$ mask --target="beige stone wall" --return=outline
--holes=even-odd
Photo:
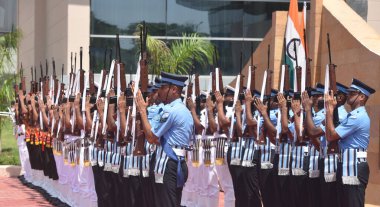
[[[380,7],[380,0],[368,0],[368,8],[367,23],[372,27],[379,33],[380,33],[380,11],[379,13]]]
[[[278,88],[279,84],[280,72],[281,63],[283,54],[283,47],[285,28],[286,24],[287,12],[279,12],[274,12],[272,15],[272,28],[268,32],[262,41],[256,49],[256,50],[252,55],[253,61],[253,65],[257,67],[255,75],[256,77],[255,85],[255,89],[260,91],[261,90],[264,72],[267,68],[268,63],[268,45],[270,45],[270,54],[269,58],[270,60],[269,67],[272,72],[272,84],[273,88]],[[248,60],[241,73],[245,76],[244,83],[244,87],[247,82],[248,72],[248,68],[250,64],[251,60]],[[235,80],[228,84],[234,87],[235,83]]]
[[[57,75],[61,75],[61,68],[63,63],[65,66],[65,73],[66,75],[70,64],[70,52],[78,52],[77,63],[77,68],[79,68],[79,49],[81,45],[84,49],[83,62],[83,68],[87,69],[89,65],[89,58],[88,53],[90,37],[90,11],[89,0],[18,0],[18,25],[21,30],[23,35],[18,52],[18,66],[22,61],[24,68],[28,69],[24,73],[30,82],[30,67],[37,66],[37,79],[40,75],[39,64],[41,60],[45,69],[45,59],[49,60],[49,72],[52,73],[51,59],[54,57],[56,64]]]
[[[380,205],[380,199],[379,195],[380,189],[379,154],[379,136],[380,102],[380,35],[342,1],[324,0],[323,4],[320,42],[322,43],[319,52],[319,56],[318,60],[323,69],[327,62],[328,56],[326,42],[326,32],[330,33],[332,51],[333,55],[333,61],[338,67],[337,81],[341,82],[348,85],[354,77],[366,83],[378,91],[377,93],[370,97],[366,105],[367,110],[371,119],[370,144],[368,150],[368,162],[370,166],[370,182],[366,192],[366,203],[371,204]],[[319,78],[321,79],[325,76],[323,71]]]
[[[378,92],[371,97],[367,103],[366,108],[371,119],[370,143],[368,151],[368,162],[370,166],[370,175],[369,184],[366,191],[366,204],[369,206],[380,205],[380,198],[378,194],[380,191],[380,173],[379,169],[380,163],[379,155],[380,144],[379,140],[380,112],[380,35],[366,22],[359,16],[342,0],[312,0],[309,14],[307,35],[309,48],[309,53],[312,60],[312,82],[324,82],[324,70],[328,61],[328,54],[326,33],[330,34],[332,58],[333,63],[337,65],[337,81],[349,85],[353,77],[357,78],[361,80],[377,90]],[[284,32],[286,21],[287,12],[275,12],[273,15],[273,22],[272,27],[253,55],[254,60],[254,64],[258,66],[256,88],[261,87],[263,70],[266,69],[266,63],[267,45],[271,43],[271,51],[273,51],[271,58],[271,68],[274,72],[274,88],[278,87],[278,79],[280,72],[279,68],[281,63]],[[248,65],[242,73],[246,74]]]

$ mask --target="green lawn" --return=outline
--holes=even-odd
[[[1,132],[0,137],[2,144],[2,151],[0,154],[0,165],[20,165],[19,154],[18,150],[17,141],[14,136],[12,132],[13,128],[11,120],[8,118],[2,118],[4,124],[1,127]]]

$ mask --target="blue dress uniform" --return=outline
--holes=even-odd
[[[157,206],[180,206],[183,186],[187,179],[188,170],[185,160],[186,149],[188,149],[193,130],[194,125],[192,117],[189,111],[183,103],[180,98],[178,98],[167,105],[162,111],[159,124],[152,129],[153,134],[160,138],[160,143],[163,150],[169,158],[167,162],[163,179],[163,191],[159,194]],[[181,87],[183,87],[187,77],[179,76],[173,74],[161,72],[161,80],[171,85],[175,85]]]
[[[340,136],[339,146],[340,150],[340,159],[338,165],[338,176],[339,180],[338,187],[338,197],[341,206],[353,207],[356,206],[364,206],[365,194],[365,190],[368,183],[369,173],[369,167],[367,161],[367,152],[370,136],[370,119],[364,106],[360,106],[348,113],[346,118],[335,129],[336,133]],[[376,91],[360,81],[354,78],[348,92],[356,91],[362,93],[368,97]],[[325,127],[321,127],[324,131]]]
[[[276,152],[275,148],[279,143],[277,139],[275,144],[271,143],[268,137],[266,139],[266,144],[257,146],[260,152],[260,159],[259,180],[260,190],[262,198],[262,202],[264,206],[280,206],[279,198],[279,194],[277,186],[277,169],[276,169],[278,161],[278,153],[276,156]],[[269,118],[272,124],[277,128],[277,118],[279,109],[275,108],[270,110]],[[271,95],[272,98],[277,96],[278,91],[273,89],[272,88]],[[256,98],[260,96],[260,92],[256,92],[255,94]],[[263,123],[263,119],[260,120],[260,125],[264,124]]]
[[[320,152],[320,148],[315,147],[311,142],[309,145],[309,152],[308,175],[308,206],[313,207],[325,206],[321,204],[321,194],[323,191],[321,193],[321,178],[321,174],[323,166],[323,159]],[[312,108],[312,119],[315,126],[318,127],[321,125],[325,118],[325,111],[322,105],[318,104],[318,107],[317,111]],[[323,96],[324,92],[324,85],[317,83],[315,89],[312,90],[311,93],[312,96]],[[320,140],[322,138],[315,138]]]

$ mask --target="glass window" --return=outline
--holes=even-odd
[[[17,1],[1,0],[0,1],[0,34],[3,33],[7,33],[12,31],[12,29],[15,29],[17,21],[16,22],[17,16],[16,18],[17,12]]]
[[[112,35],[119,33],[124,36],[121,40],[123,61],[127,64],[126,68],[135,71],[138,57],[137,48],[134,37],[132,36],[136,29],[136,25],[145,20],[147,24],[149,34],[158,38],[158,37],[169,43],[180,36],[184,33],[197,33],[211,40],[216,46],[220,55],[219,65],[223,70],[223,74],[228,75],[236,75],[240,70],[240,53],[243,52],[243,66],[248,61],[251,50],[251,43],[255,49],[272,25],[272,13],[278,10],[287,11],[289,7],[289,1],[281,0],[274,1],[270,0],[264,1],[208,0],[111,0],[107,1],[101,0],[91,0],[91,35]],[[91,45],[96,53],[96,58],[98,65],[103,65],[104,48],[110,48],[115,46],[115,38],[105,37],[91,36]],[[199,68],[200,74],[208,74],[209,68]],[[302,3],[299,3],[299,9],[302,10]],[[253,43],[251,38],[258,38]]]
[[[107,69],[109,69],[110,63],[110,50],[112,47],[112,58],[115,58],[116,54],[115,47],[115,38],[112,39],[108,38],[91,38],[91,52],[93,57],[92,64],[95,64],[96,68],[95,72],[99,72],[105,65]],[[126,64],[126,73],[134,73],[136,72],[138,57],[139,59],[138,47],[136,43],[135,44],[135,39],[130,39],[120,38],[121,58],[122,62]],[[104,54],[107,47],[107,55]]]
[[[132,35],[135,31],[137,23],[138,24],[145,20],[149,26],[151,35],[165,35],[166,13],[166,0],[110,0],[106,1],[102,0],[91,0],[91,34],[111,34],[120,33],[126,35]],[[149,25],[149,24],[160,25],[160,30],[154,30],[158,27]]]

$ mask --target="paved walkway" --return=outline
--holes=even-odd
[[[0,176],[0,202],[2,206],[13,207],[30,207],[39,206],[48,207],[52,206],[41,194],[36,191],[25,186],[17,178],[13,177],[4,177]],[[219,199],[219,207],[224,207],[224,193],[221,192]]]
[[[24,207],[41,206],[48,207],[52,206],[41,194],[36,191],[25,186],[17,178],[7,177],[0,177],[0,200],[1,206],[13,207]]]

